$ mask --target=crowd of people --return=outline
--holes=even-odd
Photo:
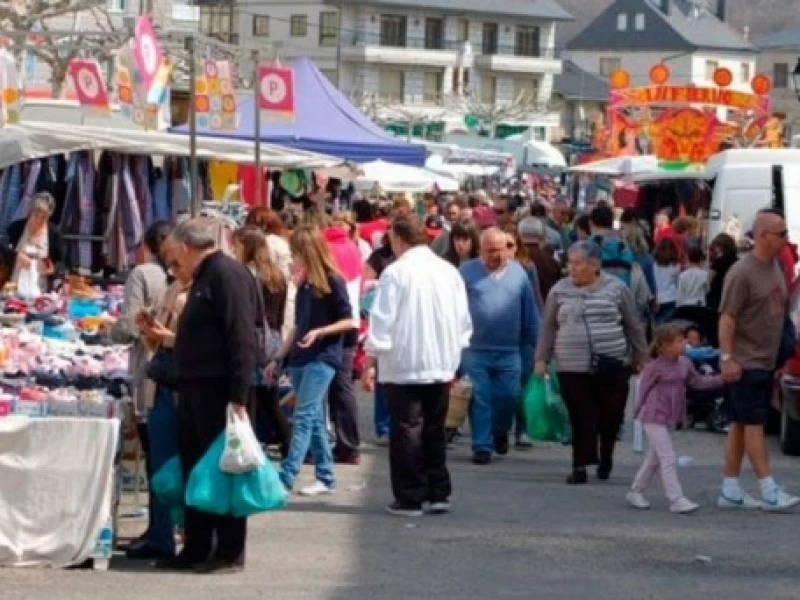
[[[407,197],[380,201],[358,200],[349,212],[253,210],[225,249],[214,221],[200,216],[175,225],[156,223],[145,236],[147,254],[128,280],[121,329],[136,345],[133,358],[148,473],[152,475],[171,455],[178,454],[186,477],[225,426],[227,404],[249,417],[262,444],[276,446],[281,458],[280,479],[288,490],[314,497],[336,491],[336,465],[358,465],[361,459],[356,375],[374,396],[375,443],[388,446],[393,500],[389,513],[406,516],[449,512],[452,487],[446,463],[448,436],[445,426],[451,382],[468,376],[473,390],[469,413],[473,463],[488,466],[496,456],[530,448],[520,398],[531,375],[546,377],[553,361],[572,427],[572,466],[566,481],[574,486],[588,483],[590,465],[602,481],[612,476],[615,447],[624,421],[631,375],[642,373],[635,411],[651,444],[626,499],[636,509],[650,506],[642,493],[659,470],[673,511],[686,514],[699,508],[685,497],[678,481],[670,433],[685,417],[687,388],[726,388],[730,423],[719,507],[783,510],[800,502],[783,491],[771,477],[763,431],[782,339],[788,295],[787,232],[780,214],[761,212],[752,230],[750,252],[741,260],[735,239],[722,233],[704,250],[696,221],[658,215],[652,228],[630,209],[618,221],[612,207],[599,203],[587,214],[576,214],[565,200],[527,203],[518,197],[477,193],[440,200],[430,194],[418,208]],[[244,565],[246,520],[187,510],[182,530],[183,551],[176,555],[170,512],[151,498],[149,529],[128,550],[129,558],[158,559],[164,568],[210,572],[238,570]],[[684,355],[686,326],[675,323],[685,307],[702,310],[713,331],[704,330],[701,342],[720,346],[720,373],[702,377]],[[742,491],[738,478],[745,451],[761,484],[761,501]],[[280,401],[279,384],[285,374],[290,378],[295,403],[290,423]],[[314,462],[314,484],[297,488],[298,471],[305,462]],[[369,359],[354,374],[362,344]]]

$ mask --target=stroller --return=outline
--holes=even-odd
[[[683,306],[676,310],[673,321],[686,323],[688,329],[693,328],[697,330],[708,345],[690,350],[687,354],[697,371],[704,374],[715,374],[720,372],[720,353],[718,349],[717,324],[717,316],[714,311],[705,307],[695,306]],[[714,432],[724,432],[728,424],[724,388],[714,390],[687,390],[687,409],[688,427],[693,429],[698,422],[705,422],[708,430]]]

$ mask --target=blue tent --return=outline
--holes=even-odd
[[[385,161],[416,166],[424,166],[427,151],[423,145],[410,144],[392,137],[373,123],[350,103],[306,57],[293,61],[295,96],[295,118],[293,122],[281,123],[270,122],[261,124],[261,141],[287,147],[316,152],[360,163],[381,159]],[[255,120],[253,95],[238,98],[239,127],[232,131],[221,131],[208,128],[198,128],[198,135],[243,139],[254,139]],[[171,132],[188,134],[189,125],[171,128]]]

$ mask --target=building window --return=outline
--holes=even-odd
[[[751,78],[751,68],[749,63],[741,63],[741,79],[743,83],[748,83]]]
[[[519,56],[536,57],[540,56],[540,29],[537,27],[519,26],[516,28],[515,43],[515,55]]]
[[[393,15],[381,15],[380,30],[380,43],[382,46],[401,47],[406,47],[407,18],[405,16]]]
[[[459,19],[456,24],[456,42],[463,43],[469,41],[469,21],[466,19]]]
[[[628,17],[626,13],[620,13],[617,17],[617,27],[618,31],[627,31]]]
[[[439,105],[442,94],[442,72],[424,72],[423,89],[423,103],[427,105]]]
[[[644,13],[637,13],[635,16],[635,28],[637,31],[641,31],[645,30],[645,26],[646,22]]]
[[[292,37],[305,37],[307,33],[308,20],[307,15],[292,15],[290,22],[290,33]]]
[[[108,0],[107,6],[109,12],[119,13],[120,12],[125,12],[127,8],[128,4],[127,0]]]
[[[514,79],[514,100],[515,102],[519,101],[522,105],[529,106],[536,104],[538,93],[538,79],[532,78],[518,79]]]
[[[494,106],[496,102],[496,78],[489,76],[481,76],[480,99],[481,103]]]
[[[269,16],[263,15],[253,15],[252,20],[252,35],[255,37],[269,37],[270,21]]]
[[[719,65],[718,61],[707,60],[705,66],[705,79],[713,82],[713,77],[716,70],[718,69]]]
[[[789,67],[788,63],[775,63],[773,67],[773,87],[777,89],[784,89],[788,88],[789,82]]]
[[[483,23],[483,29],[482,52],[485,55],[493,55],[497,53],[498,47],[498,25],[495,23]]]
[[[425,49],[443,49],[444,45],[444,23],[442,18],[425,18]]]
[[[339,32],[339,16],[337,12],[321,12],[319,15],[319,46],[328,47],[336,46],[338,42]]]
[[[599,67],[598,71],[600,76],[604,77],[608,77],[615,71],[621,68],[621,58],[599,58]]]
[[[379,97],[384,100],[402,103],[404,99],[404,73],[401,71],[384,70],[379,71],[378,86]]]

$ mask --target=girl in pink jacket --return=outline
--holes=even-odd
[[[637,509],[647,509],[651,505],[642,494],[656,473],[660,471],[666,495],[670,503],[670,512],[684,514],[693,512],[700,507],[684,496],[676,471],[676,456],[672,443],[671,433],[685,415],[687,386],[699,390],[719,388],[724,384],[720,375],[699,375],[690,360],[683,355],[685,344],[683,329],[680,325],[671,323],[659,327],[655,333],[651,353],[654,360],[645,367],[641,376],[635,414],[635,418],[641,422],[649,443],[649,447],[645,460],[638,472],[626,497],[628,504]]]

